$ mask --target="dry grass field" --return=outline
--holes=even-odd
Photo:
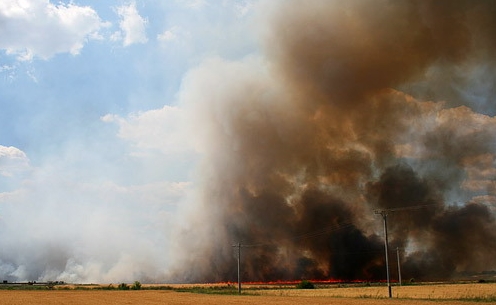
[[[478,283],[469,283],[465,284],[438,284],[426,285],[392,286],[392,294],[394,298],[409,299],[451,300],[461,299],[470,300],[480,300],[489,299],[496,300],[496,284]],[[345,297],[360,298],[388,298],[388,291],[386,286],[374,286],[372,287],[341,287],[321,289],[309,289],[305,290],[297,289],[252,290],[249,292],[261,295],[294,296]]]
[[[231,295],[203,294],[187,292],[179,292],[171,290],[145,290],[129,291],[93,289],[85,290],[0,290],[0,305],[29,305],[33,304],[54,305],[105,305],[138,304],[142,305],[161,304],[179,305],[192,304],[198,305],[202,304],[209,305],[237,304],[258,305],[270,304],[275,305],[311,304],[356,305],[360,304],[367,305],[390,304],[388,305],[411,304],[427,305],[444,304],[464,305],[479,304],[490,296],[495,301],[496,289],[496,284],[458,284],[454,285],[428,285],[393,287],[394,299],[387,299],[387,287],[367,287],[331,288],[308,290],[285,289],[269,290],[259,290],[249,289],[242,295]]]

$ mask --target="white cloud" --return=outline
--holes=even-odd
[[[107,122],[114,122],[118,124],[119,128],[119,137],[133,143],[134,147],[141,151],[152,150],[159,151],[166,154],[184,152],[189,150],[192,151],[192,146],[187,133],[191,131],[185,122],[184,111],[177,107],[165,106],[162,108],[129,115],[126,119],[116,115],[109,114],[102,117],[102,121]]]
[[[0,66],[0,73],[3,74],[4,74],[5,80],[9,80],[11,81],[15,79],[17,74],[17,67],[13,65],[2,65],[4,66]]]
[[[29,167],[29,160],[25,153],[19,149],[12,146],[8,147],[0,145],[0,175],[9,177],[14,175],[17,172],[27,170]]]
[[[195,9],[199,9],[207,5],[207,1],[205,0],[177,0],[177,2],[190,8]]]
[[[145,28],[148,21],[142,17],[140,15],[136,8],[136,3],[131,3],[131,4],[118,7],[116,8],[117,13],[121,18],[119,24],[121,31],[114,33],[113,38],[115,40],[123,40],[123,45],[126,46],[137,43],[145,43],[148,41]]]
[[[162,33],[157,35],[157,40],[163,42],[168,42],[176,39],[178,34],[179,28],[180,27],[175,26],[171,28],[167,30],[166,30]]]
[[[253,9],[254,5],[252,1],[243,0],[241,1],[237,1],[233,3],[236,14],[238,17],[242,17],[246,15]],[[230,2],[229,1],[225,1],[224,3],[225,5]]]
[[[103,22],[95,11],[91,7],[60,3],[56,5],[47,0],[25,0],[21,1],[11,0],[2,0],[0,4],[0,19],[2,23],[0,30],[0,49],[6,50],[7,54],[16,55],[18,60],[30,60],[36,57],[47,59],[58,53],[68,52],[74,55],[78,54],[88,40],[101,38],[99,31],[103,28],[109,26],[109,23]]]

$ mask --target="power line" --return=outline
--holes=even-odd
[[[384,224],[385,240],[384,239],[385,249],[385,259],[386,269],[387,283],[389,298],[392,298],[392,293],[391,288],[389,268],[389,262],[388,251],[389,253],[388,244],[388,238],[387,221],[387,217],[390,212],[404,211],[411,210],[418,210],[427,207],[436,206],[440,204],[427,204],[425,205],[420,205],[404,207],[384,209],[378,209],[374,210],[374,214],[379,214],[382,216]],[[398,258],[398,271],[399,269],[399,254],[397,254]],[[401,283],[401,277],[400,280]]]
[[[394,208],[382,209],[378,209],[374,210],[374,212],[379,211],[395,212],[399,211],[414,210],[418,210],[429,207],[440,206],[439,202],[434,204],[428,204],[411,206]]]
[[[349,227],[354,226],[354,224],[348,221],[329,226],[322,229],[307,233],[296,236],[292,238],[287,238],[290,240],[307,239],[324,235],[328,233],[342,229]]]
[[[313,231],[290,237],[280,239],[284,241],[289,241],[305,239],[309,239],[327,234],[331,232],[350,227],[355,225],[350,221],[346,221],[340,223],[331,225],[318,230]],[[243,244],[242,247],[255,247],[272,246],[278,243],[260,243],[256,244]]]
[[[404,211],[409,210],[417,210],[428,207],[440,205],[438,204],[427,204],[425,205],[420,205],[405,207],[393,208],[378,210],[374,210],[375,214],[381,214],[384,220],[385,243],[386,268],[388,289],[390,299],[392,296],[389,269],[388,245],[387,226],[387,217],[390,212]],[[281,239],[286,241],[310,239],[327,234],[331,232],[354,226],[350,219],[339,223],[335,224],[313,231],[287,238]],[[237,249],[237,262],[238,284],[238,293],[241,294],[241,248],[263,247],[274,246],[275,243],[244,244],[243,244],[240,242],[231,246]],[[379,251],[361,251],[359,252],[336,252],[340,254],[375,253]],[[400,271],[399,255],[397,251],[398,263],[398,273]],[[400,282],[401,284],[401,277]]]
[[[346,228],[355,226],[350,218],[346,220],[335,224],[330,225],[314,231],[312,231],[291,237],[283,238],[280,240],[286,241],[290,241],[304,239],[309,239],[320,236],[325,235],[334,231],[340,230]],[[416,210],[428,207],[434,206],[438,206],[440,204],[426,204],[424,205],[419,205],[406,207],[392,208],[380,210],[373,210],[376,211],[381,211],[394,212],[408,210]],[[275,243],[260,243],[256,244],[243,244],[242,247],[252,247],[273,246]]]
[[[332,225],[316,231],[311,232],[296,236],[292,238],[288,238],[285,240],[289,240],[306,239],[316,237],[334,231],[354,225],[350,222],[346,222],[344,223]],[[236,244],[232,245],[233,248],[237,248],[237,267],[238,289],[238,293],[241,294],[241,248],[250,248],[255,247],[270,246],[274,244],[243,244],[239,242]]]

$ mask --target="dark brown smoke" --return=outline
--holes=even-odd
[[[496,201],[495,114],[496,1],[455,1],[356,0],[344,1],[313,0],[309,1],[274,1],[258,7],[266,18],[261,26],[265,53],[261,60],[238,63],[218,62],[206,65],[191,75],[190,87],[201,92],[202,106],[198,110],[198,121],[204,132],[206,153],[199,207],[195,212],[195,228],[183,232],[185,254],[175,279],[179,281],[235,281],[236,275],[235,243],[242,243],[242,278],[246,281],[313,279],[374,280],[385,279],[382,218],[374,213],[374,209],[396,209],[388,215],[391,249],[401,248],[404,278],[445,279],[464,271],[478,272],[495,268],[496,228],[494,209]]]

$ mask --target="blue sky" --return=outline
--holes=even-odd
[[[0,134],[1,146],[16,148],[30,167],[38,167],[62,154],[66,154],[65,149],[89,150],[107,158],[104,163],[117,161],[130,153],[132,145],[124,135],[119,136],[119,120],[111,120],[110,117],[118,117],[124,120],[129,116],[135,118],[147,111],[161,108],[165,106],[177,107],[177,97],[183,77],[188,70],[198,65],[206,58],[218,56],[229,59],[241,58],[255,51],[255,45],[247,26],[252,3],[245,1],[234,2],[176,1],[146,1],[138,2],[120,1],[106,2],[103,6],[99,1],[71,2],[27,1],[23,2],[7,1],[2,8],[7,27],[1,35],[5,37],[1,46],[1,80],[0,100],[2,104]],[[169,178],[185,179],[185,174],[174,165]],[[68,29],[64,22],[71,22],[71,17],[75,20]],[[5,183],[0,188],[4,190],[12,190]]]
[[[254,44],[246,28],[225,25],[246,22],[249,4],[244,2],[224,4],[198,1],[186,1],[106,2],[106,6],[84,3],[62,4],[58,6],[46,1],[38,1],[26,10],[25,14],[35,14],[39,20],[30,18],[25,20],[23,16],[7,16],[11,21],[13,30],[3,34],[7,38],[2,45],[1,69],[2,83],[2,138],[6,146],[12,145],[28,152],[39,149],[52,141],[56,143],[74,137],[66,135],[72,128],[84,133],[91,127],[100,128],[99,118],[109,113],[123,115],[159,108],[165,105],[173,105],[183,76],[188,69],[197,65],[208,56],[220,56],[226,58],[239,58],[254,51]],[[67,31],[59,19],[71,17],[59,17],[45,18],[44,12],[49,9],[70,15],[70,11],[88,11],[88,18]],[[25,27],[27,31],[36,32],[32,41],[27,41],[14,31],[14,27]],[[52,24],[42,25],[45,19]],[[45,128],[38,128],[41,122]]]
[[[182,210],[187,210],[187,194],[194,186],[193,176],[199,154],[192,142],[194,123],[185,118],[178,98],[185,75],[210,58],[236,60],[258,53],[253,30],[253,1],[216,1],[194,0],[156,1],[92,1],[6,0],[0,4],[0,155],[0,226],[3,233],[0,239],[0,274],[10,280],[40,280],[54,278],[69,281],[110,281],[139,279],[143,274],[155,280],[162,277],[167,267],[170,237]],[[54,251],[62,256],[60,261]]]

